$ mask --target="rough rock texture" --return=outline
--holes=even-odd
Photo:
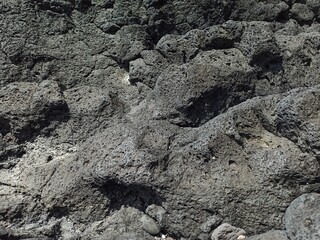
[[[212,240],[222,240],[227,239],[234,240],[246,238],[244,236],[245,232],[243,229],[237,228],[227,223],[224,223],[214,230],[211,237]]]
[[[319,239],[320,144],[320,2],[316,0],[164,0],[5,0],[0,3],[0,239],[79,239],[144,240],[161,238],[185,240],[233,239],[246,237],[250,239]],[[243,229],[238,234],[232,234],[234,229]]]
[[[277,230],[271,230],[266,233],[258,235],[248,238],[250,240],[288,240],[287,235],[285,231]]]
[[[311,194],[305,194],[296,199],[291,203],[286,212],[285,217],[285,222],[288,235],[290,239],[295,240],[310,239],[314,240],[320,238],[320,215],[319,211],[320,199],[320,194],[313,193]]]

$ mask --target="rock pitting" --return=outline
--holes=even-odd
[[[203,0],[3,0],[0,6],[0,239],[115,239],[233,240],[244,239],[315,240],[320,238],[319,206],[320,174],[320,1],[274,0],[270,1],[246,0]]]

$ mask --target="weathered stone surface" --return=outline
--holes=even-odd
[[[293,240],[307,239],[314,240],[319,239],[320,235],[320,215],[319,210],[320,198],[320,194],[314,193],[306,194],[299,197],[292,202],[286,211],[285,218],[285,224],[289,238]]]
[[[312,12],[307,5],[299,3],[294,3],[292,7],[290,13],[291,11],[291,14],[292,18],[296,20],[301,23],[310,22],[313,20],[314,16],[313,10]]]
[[[167,213],[165,209],[161,206],[158,206],[154,204],[151,205],[146,208],[146,213],[151,217],[156,220],[160,227],[162,226],[165,220],[166,214]]]
[[[252,68],[248,64],[240,51],[236,49],[229,49],[227,50],[213,50],[206,52],[200,53],[189,63],[180,66],[172,65],[160,76],[154,89],[150,96],[149,105],[155,119],[167,119],[171,122],[180,125],[198,125],[202,124],[211,118],[225,111],[225,109],[239,103],[252,95],[252,86],[250,80],[253,76]]]
[[[278,0],[272,1],[267,1],[245,0],[240,0],[234,2],[235,8],[230,17],[234,19],[253,21],[280,21],[286,18],[287,12],[289,8],[289,1],[282,1]]]
[[[245,231],[243,229],[237,228],[227,223],[224,223],[214,230],[211,237],[212,240],[235,240],[239,239],[239,237],[245,234]]]
[[[209,233],[212,229],[216,227],[221,223],[222,219],[218,216],[213,216],[211,217],[204,223],[200,226],[200,229],[205,233]]]
[[[143,215],[140,219],[140,220],[142,223],[142,228],[147,232],[152,235],[158,235],[160,232],[160,228],[155,221],[150,217],[146,215]]]
[[[7,0],[0,2],[0,224],[0,238],[30,239],[156,239],[166,235],[168,240],[209,240],[219,224],[227,222],[244,230],[254,239],[286,239],[285,232],[291,240],[295,238],[317,238],[316,221],[307,221],[308,229],[304,224],[306,214],[317,217],[319,210],[302,199],[316,195],[320,190],[319,174],[320,124],[319,118],[320,34],[320,1],[258,0],[178,0]],[[149,225],[140,221],[143,216],[148,219]]]
[[[11,134],[19,141],[23,141],[28,140],[35,136],[37,132],[41,131],[44,127],[50,127],[50,123],[54,122],[65,121],[68,117],[69,114],[67,105],[62,95],[59,87],[57,83],[52,81],[44,81],[39,84],[24,82],[10,84],[0,90],[0,98],[2,103],[0,109],[0,117],[2,120],[2,135]]]
[[[248,240],[288,240],[288,239],[287,235],[285,231],[277,230],[272,230],[267,232],[256,236],[250,237],[249,236]]]

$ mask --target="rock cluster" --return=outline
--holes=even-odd
[[[253,240],[315,240],[320,239],[320,54],[320,2],[316,0],[116,0],[3,0],[0,4],[0,239],[96,239],[125,240],[129,239],[222,240],[248,239]]]

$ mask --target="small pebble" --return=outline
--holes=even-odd
[[[154,220],[150,217],[146,215],[143,215],[140,220],[141,221],[143,230],[144,230],[150,234],[153,235],[158,235],[160,233],[160,229],[155,220]]]
[[[239,235],[237,239],[237,240],[241,240],[246,239],[246,236],[244,235]]]

